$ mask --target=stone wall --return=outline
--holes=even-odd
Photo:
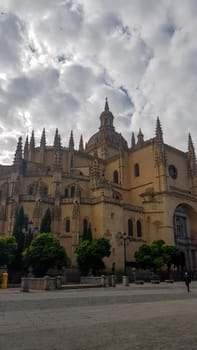
[[[44,276],[46,277],[38,278],[33,278],[35,277],[27,278],[22,278],[21,283],[21,290],[24,291],[29,291],[29,289],[38,290],[51,290],[60,289],[62,285],[61,277],[59,276],[52,278],[53,277]]]
[[[81,284],[90,284],[101,285],[101,277],[85,276],[81,276]]]

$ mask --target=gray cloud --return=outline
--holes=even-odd
[[[197,12],[197,4],[195,0],[189,0],[180,4],[179,0],[170,1],[160,0],[132,0],[124,3],[120,0],[101,0],[96,2],[91,0],[33,0],[1,0],[0,29],[0,145],[1,149],[0,162],[7,163],[12,161],[14,145],[20,133],[24,138],[34,127],[38,143],[43,127],[46,127],[48,144],[53,141],[56,126],[62,134],[63,143],[67,145],[71,129],[74,129],[75,145],[77,146],[81,132],[85,141],[99,128],[99,116],[104,107],[105,97],[108,96],[109,104],[115,118],[114,123],[117,130],[130,142],[131,132],[142,128],[145,138],[153,137],[157,115],[159,115],[163,126],[164,139],[168,143],[185,150],[187,145],[187,133],[191,130],[194,143],[197,144],[196,132],[197,128],[195,96],[197,85],[196,71],[197,67],[196,59],[197,47],[195,35],[197,28],[196,16]]]
[[[0,19],[0,53],[1,51],[0,58],[0,68],[1,72],[5,74],[10,72],[11,70],[14,75],[15,70],[21,69],[22,60],[22,56],[24,41],[24,36],[25,28],[23,22],[15,15],[11,13],[7,13],[1,12]]]

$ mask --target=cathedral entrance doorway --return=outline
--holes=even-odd
[[[195,271],[197,267],[197,219],[196,221],[197,214],[192,207],[184,203],[177,206],[174,212],[173,219],[173,223],[175,243],[176,247],[179,249],[181,253],[180,258],[177,263],[179,269],[184,270]]]

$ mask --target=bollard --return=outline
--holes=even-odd
[[[25,277],[21,279],[21,291],[24,292],[29,292],[29,279],[26,277]]]
[[[106,287],[110,287],[111,285],[111,278],[110,277],[112,276],[107,275],[105,279],[105,281]]]
[[[122,281],[124,286],[129,286],[128,276],[123,276],[123,277]]]
[[[62,285],[62,280],[61,276],[58,275],[56,278],[56,287],[57,289],[61,289]]]
[[[49,290],[49,278],[50,277],[46,276],[44,278],[44,290]]]
[[[2,273],[2,284],[1,288],[4,289],[8,288],[8,274],[9,273],[6,272]]]
[[[105,279],[105,275],[102,275],[101,278],[101,285],[104,287],[106,287]]]
[[[116,286],[116,279],[115,275],[111,275],[111,286],[114,287]]]

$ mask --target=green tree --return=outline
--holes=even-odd
[[[18,211],[17,211],[15,220],[15,224],[13,230],[13,235],[16,240],[17,246],[17,247],[14,258],[12,264],[12,268],[15,270],[21,270],[23,265],[22,262],[22,253],[24,249],[25,239],[24,227],[25,223],[25,218],[23,206],[22,205]]]
[[[164,248],[165,259],[168,271],[169,272],[172,265],[179,265],[180,252],[175,246],[169,245],[165,245]]]
[[[25,220],[24,209],[22,205],[18,211],[17,211],[15,219],[15,224],[13,230],[13,235],[16,239],[17,242],[20,246],[20,241],[22,246],[24,242],[24,237],[23,230],[25,222]]]
[[[24,259],[24,263],[27,268],[31,266],[34,272],[37,276],[41,276],[45,275],[49,268],[57,268],[59,269],[66,265],[67,261],[67,257],[66,252],[64,248],[52,233],[41,233],[36,236],[32,241],[29,247],[24,251],[23,255]]]
[[[109,240],[105,238],[101,238],[97,239],[93,239],[92,241],[88,240],[84,240],[76,249],[75,251],[77,255],[77,261],[79,266],[82,273],[86,274],[91,270],[93,274],[97,274],[102,270],[105,268],[104,261],[103,263],[103,258],[106,257],[110,256],[110,252],[111,246]]]
[[[41,222],[40,231],[42,233],[50,233],[51,231],[51,212],[49,208],[46,209],[48,210],[46,210]]]
[[[152,262],[151,249],[149,245],[143,244],[135,253],[135,257],[137,265],[137,266],[144,269],[149,268],[147,269],[152,268]]]
[[[0,266],[5,266],[3,265],[9,266],[12,262],[14,259],[14,257],[17,247],[16,239],[13,237],[2,237],[4,238],[0,238]]]
[[[156,271],[161,269],[162,266],[167,265],[169,271],[172,264],[176,264],[177,259],[180,253],[176,247],[164,244],[166,243],[162,240],[155,240],[149,245],[144,244],[135,252],[135,256],[136,262],[138,267],[152,269],[156,272]]]

